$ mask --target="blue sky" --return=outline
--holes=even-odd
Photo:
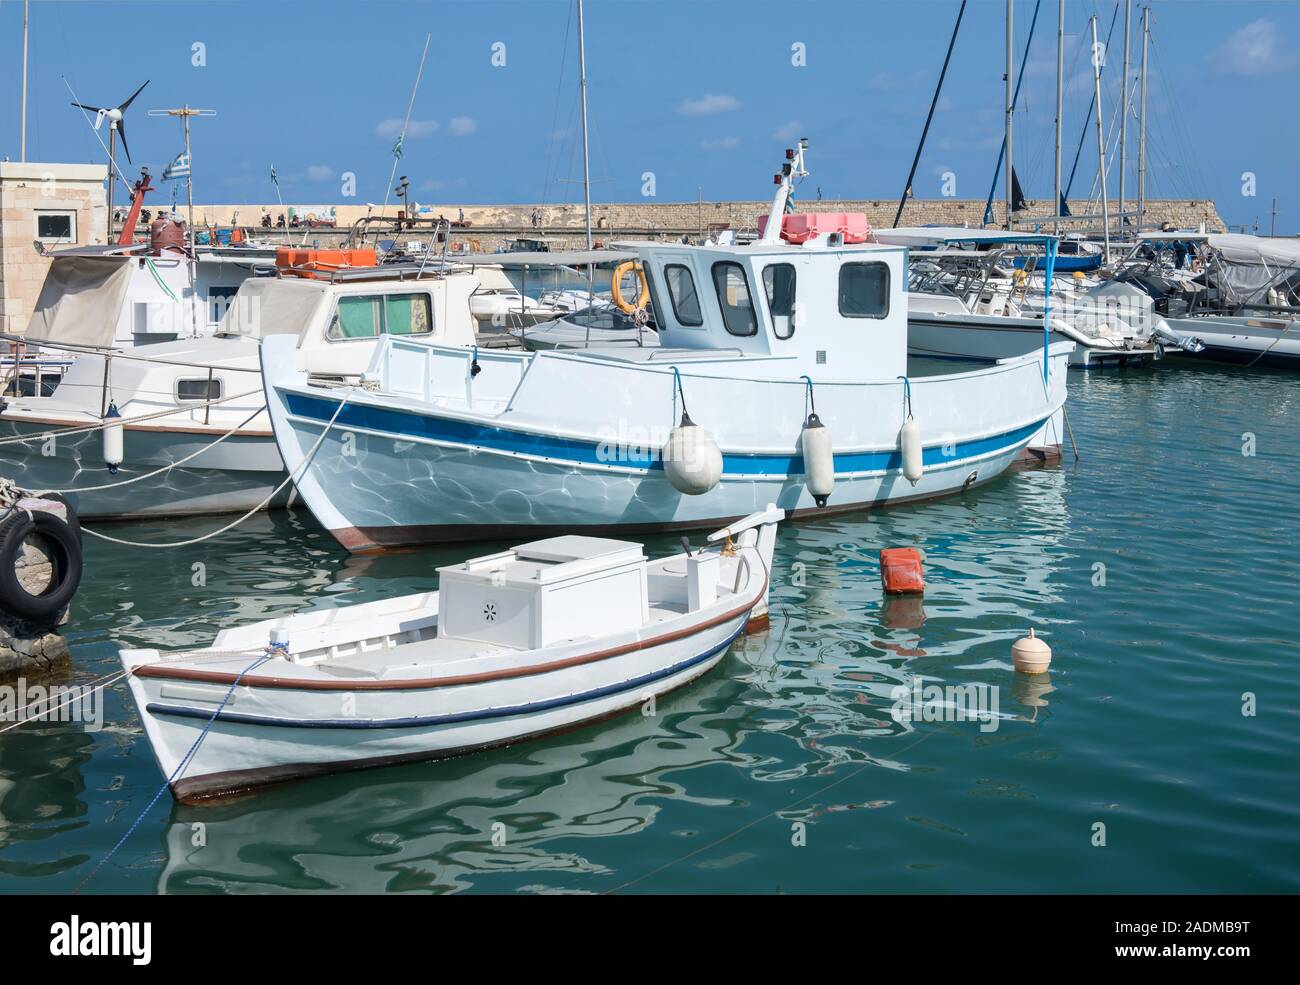
[[[129,112],[127,133],[133,157],[159,173],[181,146],[176,122],[147,117],[146,110],[188,104],[217,110],[219,116],[194,123],[195,193],[198,202],[274,202],[268,167],[275,163],[286,203],[342,202],[342,174],[355,173],[357,201],[382,201],[392,163],[391,148],[405,110],[426,31],[434,36],[398,173],[408,174],[420,202],[580,202],[575,19],[571,0],[358,0],[169,0],[40,0],[32,3],[28,158],[55,161],[103,160],[95,135],[70,103],[65,78],[84,103],[116,103],[147,78],[152,82]],[[586,7],[594,200],[627,201],[641,197],[644,172],[653,172],[659,201],[765,198],[783,146],[799,135],[811,139],[809,193],[819,186],[826,197],[896,198],[904,182],[959,3],[954,0],[887,2],[823,0],[588,0]],[[1270,224],[1271,197],[1278,196],[1278,233],[1300,229],[1300,140],[1293,105],[1300,88],[1300,2],[1153,1],[1148,195],[1214,198],[1228,222]],[[918,196],[937,197],[943,171],[955,174],[959,198],[986,196],[1001,137],[1004,10],[1002,0],[971,0],[915,185]],[[1044,0],[1029,59],[1015,139],[1017,171],[1030,198],[1051,196],[1056,2]],[[1104,37],[1115,0],[1069,0],[1067,4],[1065,144],[1068,169],[1091,95],[1091,70],[1083,44],[1089,16],[1097,12]],[[0,0],[1,155],[18,158],[21,1]],[[1087,133],[1072,196],[1085,196],[1096,172],[1095,133]],[[1120,13],[1103,100],[1108,126],[1119,94]],[[1033,14],[1034,0],[1017,0],[1017,61]],[[205,45],[206,65],[192,65],[195,42]],[[1243,195],[1243,172],[1253,173],[1255,196]],[[794,44],[804,45],[806,65],[791,64]],[[492,64],[497,43],[504,45],[505,66]]]

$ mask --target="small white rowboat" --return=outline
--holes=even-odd
[[[593,537],[563,535],[440,569],[440,591],[281,618],[223,631],[207,649],[168,654],[155,650],[122,650],[120,654],[147,736],[175,797],[183,803],[320,774],[454,756],[563,731],[629,710],[700,677],[718,663],[741,632],[765,621],[776,526],[785,512],[771,506],[708,536],[712,547],[649,562],[639,544]]]

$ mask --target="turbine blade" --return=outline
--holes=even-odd
[[[93,112],[103,112],[102,108],[85,104],[82,104],[78,102],[72,102],[71,105],[78,108]]]
[[[118,136],[123,146],[123,149],[127,157],[128,163],[133,163],[128,148],[124,130],[124,120],[120,120],[116,125]]]
[[[127,100],[118,107],[119,110],[125,111],[145,87],[149,84],[149,80],[146,80]]]

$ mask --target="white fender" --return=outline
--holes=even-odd
[[[919,481],[923,474],[922,455],[922,445],[920,429],[914,419],[909,416],[900,430],[899,439],[904,475],[913,486]]]
[[[830,432],[813,412],[804,424],[800,438],[800,446],[804,465],[805,485],[819,507],[824,507],[834,487],[834,466],[832,442]]]
[[[102,429],[103,459],[110,473],[116,473],[123,460],[124,452],[123,426],[120,422],[121,416],[114,402],[110,402],[109,407],[104,417],[104,425]],[[108,423],[115,420],[119,423]]]
[[[687,495],[699,495],[709,492],[719,483],[722,472],[722,454],[712,436],[703,428],[693,423],[688,416],[683,415],[682,423],[671,431],[662,452],[665,474],[675,489]]]

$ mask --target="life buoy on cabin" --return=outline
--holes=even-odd
[[[82,576],[83,560],[79,535],[70,524],[51,513],[35,511],[13,511],[0,525],[0,609],[42,629],[52,629],[75,594]],[[48,585],[38,594],[33,594],[22,583],[17,572],[17,564],[24,551],[24,542],[33,537],[39,538],[41,548],[50,559],[51,575]]]
[[[612,299],[615,306],[625,314],[631,314],[639,308],[645,308],[649,295],[647,278],[643,267],[635,261],[625,261],[617,266],[613,272],[611,282]],[[635,304],[626,300],[622,292],[621,281],[628,272],[635,270],[639,281],[639,289]]]

